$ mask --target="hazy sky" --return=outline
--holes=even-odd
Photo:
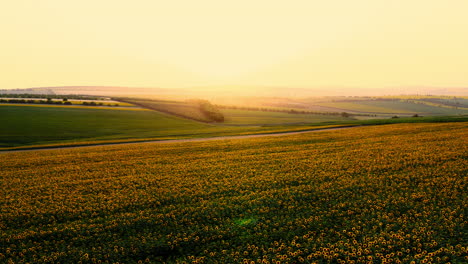
[[[366,87],[413,86],[468,86],[468,0],[290,0],[286,1],[262,0],[190,0],[185,1],[171,0],[12,0],[2,2],[0,13],[0,88],[20,88],[44,86],[81,85],[100,85],[166,87],[184,87],[208,85],[264,85],[310,87],[327,86]]]

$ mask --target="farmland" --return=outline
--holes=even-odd
[[[0,130],[0,147],[9,147],[61,143],[70,143],[94,141],[112,141],[130,139],[187,137],[205,136],[217,133],[236,131],[236,128],[217,127],[171,116],[153,111],[140,111],[143,109],[132,109],[97,107],[49,106],[0,105],[0,120],[3,125]]]
[[[134,263],[138,262],[161,263],[408,263],[467,263],[467,162],[468,148],[466,143],[468,124],[463,122],[433,124],[400,124],[354,128],[345,130],[276,137],[168,144],[141,144],[129,146],[93,147],[69,150],[50,150],[15,153],[0,153],[0,209],[0,262],[63,263]]]
[[[361,97],[353,96],[344,96],[316,97],[304,98],[262,98],[256,99],[252,98],[242,100],[246,103],[252,106],[261,107],[289,109],[294,109],[302,111],[333,112],[344,112],[356,114],[367,114],[376,115],[379,117],[385,117],[390,115],[409,116],[416,114],[429,116],[440,115],[461,115],[468,114],[468,105],[466,97],[434,96],[428,96],[409,95],[405,96],[378,96],[374,97],[366,96]]]
[[[439,107],[423,103],[400,101],[382,101],[373,100],[369,101],[347,102],[338,102],[318,103],[318,105],[323,106],[332,107],[342,109],[353,112],[354,111],[358,112],[373,113],[386,114],[400,114],[407,115],[416,113],[421,114],[426,114],[439,115],[443,114],[447,115],[452,114],[457,114],[468,113],[468,111],[463,109],[457,109],[445,107]]]
[[[0,119],[2,123],[8,125],[2,126],[0,137],[1,147],[6,147],[63,142],[73,142],[87,140],[104,140],[147,137],[162,135],[169,135],[177,130],[181,134],[186,133],[190,130],[206,128],[205,126],[180,119],[164,116],[156,112],[145,111],[103,109],[89,108],[53,107],[19,106],[11,106],[0,105],[1,114]]]
[[[218,126],[194,121],[150,110],[136,108],[110,107],[101,106],[95,107],[46,105],[22,105],[0,104],[0,122],[3,124],[0,129],[0,149],[66,145],[80,145],[130,141],[220,136],[255,133],[269,133],[309,129],[318,127],[317,125],[287,126],[272,126],[268,127],[252,126],[241,127],[231,126]],[[323,124],[318,126],[326,126],[331,124]]]
[[[225,124],[216,125],[199,122],[155,111],[138,108],[114,107],[99,106],[95,107],[87,106],[28,105],[0,104],[0,121],[3,125],[0,129],[0,149],[53,147],[71,145],[84,145],[121,142],[188,138],[195,138],[264,133],[271,133],[306,130],[334,126],[374,125],[379,124],[415,122],[452,122],[468,121],[468,116],[428,117],[369,120],[352,120],[355,118],[345,118],[338,115],[292,114],[281,112],[250,111],[226,109],[222,110],[226,117]]]
[[[219,114],[219,111],[207,101],[201,100],[176,101],[158,100],[153,100],[134,98],[118,98],[119,101],[137,105],[145,108],[157,111],[162,112],[176,116],[201,122],[209,123],[216,122],[222,122],[222,120],[218,120],[209,114],[212,113]],[[202,106],[207,106],[215,112],[206,113],[206,107]]]
[[[30,104],[53,105],[64,105],[68,106],[72,105],[95,106],[114,106],[133,107],[133,105],[131,104],[114,101],[109,98],[101,97],[82,96],[76,95],[61,95],[39,94],[0,94],[0,104]]]
[[[284,112],[252,111],[248,110],[230,109],[222,109],[222,113],[224,114],[225,118],[225,124],[232,125],[251,125],[294,124],[299,124],[327,122],[344,121],[349,121],[354,119],[342,117],[339,115],[303,114],[297,114]]]

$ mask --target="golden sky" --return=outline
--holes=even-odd
[[[74,85],[103,85],[157,87],[184,87],[218,85],[253,85],[310,87],[331,86],[350,87],[435,86],[468,86],[468,0],[287,0],[238,0],[234,1],[212,0],[79,0],[12,0],[3,2],[0,11],[0,88],[17,88]]]

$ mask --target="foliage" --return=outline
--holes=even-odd
[[[137,105],[141,107],[157,111],[184,118],[202,122],[209,122],[204,113],[200,109],[197,104],[186,102],[174,101],[154,100],[135,98],[117,98],[115,99],[122,102],[131,103]]]
[[[207,117],[207,119],[212,121],[213,122],[221,123],[224,122],[224,116],[220,110],[215,106],[208,101],[206,100],[198,100],[197,102],[201,112]]]
[[[16,94],[0,93],[0,98],[41,98],[45,99],[49,98],[54,99],[60,99],[64,98],[64,95],[48,94],[44,94],[24,93]],[[72,99],[91,100],[105,100],[105,98],[103,97],[96,96],[76,95],[66,95],[67,100],[68,99]]]
[[[284,113],[297,114],[314,115],[337,116],[343,115],[343,113],[335,112],[312,111],[308,110],[301,109],[296,105],[289,105],[294,108],[264,107],[243,106],[225,105],[217,105],[218,109],[240,110],[249,111],[272,112]],[[376,116],[372,114],[361,114],[353,113],[352,116]],[[348,117],[352,114],[345,113],[349,115],[345,117]]]
[[[48,98],[45,100],[23,99],[15,98],[17,99],[13,99],[9,98],[11,99],[0,99],[0,103],[15,104],[34,104],[67,105],[76,105],[80,104],[84,106],[121,106],[118,104],[114,103],[106,102],[106,105],[104,102],[73,100],[73,102],[68,100],[67,98],[63,98],[62,100],[57,100],[59,99],[53,100],[52,98]],[[123,106],[133,106],[130,104],[123,104]]]
[[[184,102],[180,101],[152,100],[148,99],[134,98],[117,98],[115,99],[124,102],[131,103],[139,106],[180,117],[202,122],[208,123],[215,122],[224,122],[224,116],[216,106],[212,105],[209,101],[203,100],[189,100]]]
[[[322,263],[467,263],[467,223],[468,193],[466,132],[468,127],[466,123],[411,124],[365,127],[322,133],[314,133],[278,137],[171,144],[95,147],[78,149],[0,154],[0,228],[0,262],[63,263],[135,263],[139,262],[162,263]]]

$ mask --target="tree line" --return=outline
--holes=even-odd
[[[61,100],[52,100],[52,98],[47,98],[47,100],[43,100],[23,99],[0,99],[0,103],[24,104],[41,104],[62,105],[72,105],[72,103],[67,99],[69,98],[64,98],[60,101]],[[90,102],[86,101],[81,102],[77,101],[78,102],[73,103],[74,105],[93,106],[104,106],[104,103],[100,102],[97,103],[93,101]],[[107,106],[119,106],[119,104],[107,104]]]
[[[331,112],[309,111],[305,110],[289,109],[277,109],[273,108],[255,107],[232,106],[223,105],[216,105],[217,108],[223,109],[244,110],[253,111],[274,112],[279,112],[293,114],[306,114],[323,115],[340,116],[344,117],[357,116],[377,116],[374,114],[359,114],[355,113],[339,112]]]
[[[60,99],[64,98],[64,95],[60,95],[42,94],[26,94],[28,93],[20,94],[16,94],[0,93],[0,98],[36,98],[49,99],[47,98],[56,99]],[[100,100],[104,98],[90,96],[78,95],[66,95],[66,98],[70,99],[85,100]]]

